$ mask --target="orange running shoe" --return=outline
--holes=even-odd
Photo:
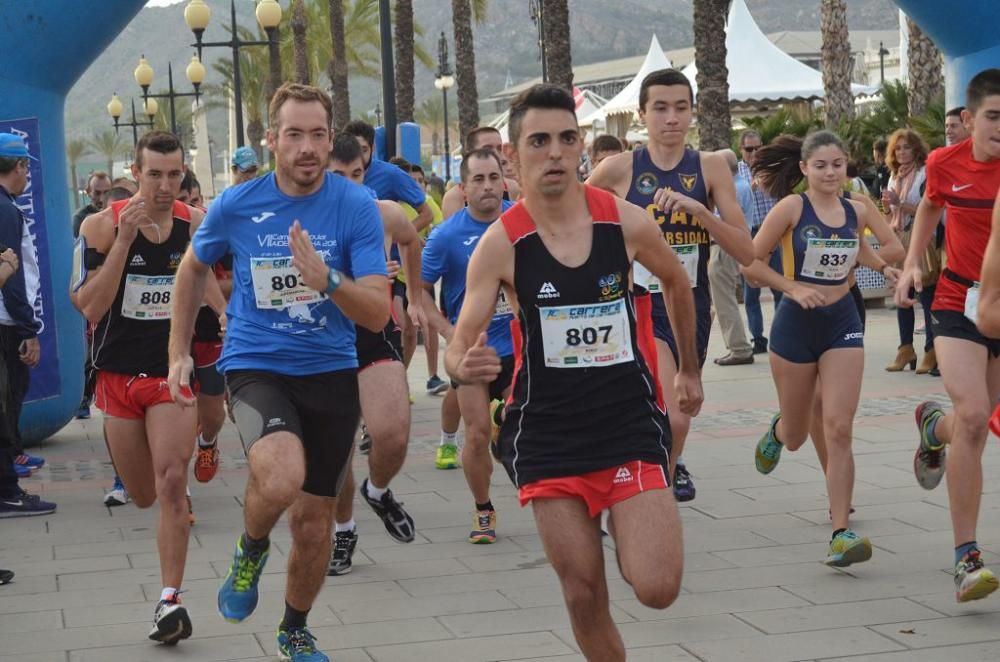
[[[208,447],[198,446],[194,471],[195,478],[200,482],[206,483],[212,480],[215,476],[218,470],[219,464],[219,453],[217,442]]]

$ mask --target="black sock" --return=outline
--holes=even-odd
[[[493,511],[494,509],[493,505],[489,499],[488,501],[482,504],[478,503],[475,504],[477,511]]]
[[[846,528],[841,528],[834,531],[832,536],[831,539],[832,541],[838,535],[843,532],[847,530]]]
[[[306,627],[306,622],[309,610],[301,611],[297,610],[286,602],[284,616],[278,629],[289,630],[295,628],[302,628]]]
[[[264,538],[258,540],[250,537],[245,531],[242,537],[244,551],[248,553],[261,553],[269,549],[269,537],[265,536]]]

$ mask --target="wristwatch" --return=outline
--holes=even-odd
[[[327,286],[324,292],[324,296],[330,296],[338,289],[341,284],[342,278],[340,272],[335,269],[330,268],[328,273]]]

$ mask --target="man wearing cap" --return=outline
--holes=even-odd
[[[249,146],[243,146],[237,148],[233,153],[231,161],[231,169],[233,180],[233,185],[238,185],[256,178],[258,172],[259,164],[256,153]]]
[[[40,358],[39,332],[43,329],[40,319],[36,316],[33,304],[39,294],[39,272],[32,239],[24,216],[15,201],[27,188],[29,176],[29,154],[23,139],[13,134],[0,133],[0,251],[12,250],[13,254],[6,258],[0,255],[0,271],[15,270],[0,288],[0,368],[6,376],[6,384],[0,386],[0,500],[0,518],[48,514],[55,511],[56,505],[27,494],[19,486],[15,464],[20,465],[21,470],[40,467],[44,460],[22,454],[18,425],[21,407],[29,385],[29,369],[38,365]]]

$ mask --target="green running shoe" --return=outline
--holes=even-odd
[[[826,565],[834,567],[846,567],[852,564],[867,561],[872,557],[872,547],[869,539],[860,537],[849,529],[839,533],[831,540],[828,555],[825,561]]]
[[[939,403],[932,401],[922,402],[916,409],[915,416],[920,437],[920,441],[914,456],[914,473],[919,485],[926,490],[934,489],[941,481],[945,473],[946,447],[942,444],[935,446],[931,440],[929,430],[932,422],[944,416],[944,411]]]
[[[315,637],[306,627],[285,629],[279,627],[277,634],[278,651],[279,659],[284,662],[330,662],[329,657],[315,647]]]
[[[458,445],[448,444],[438,446],[436,456],[435,467],[440,470],[448,470],[458,468]]]
[[[755,450],[755,461],[756,469],[762,474],[770,474],[778,464],[783,446],[777,439],[775,435],[776,426],[781,416],[780,412],[774,415],[767,431],[758,443]]]
[[[956,565],[955,573],[956,597],[957,602],[965,602],[985,598],[1000,587],[1000,582],[993,572],[983,566],[978,549],[973,549],[960,560]]]

